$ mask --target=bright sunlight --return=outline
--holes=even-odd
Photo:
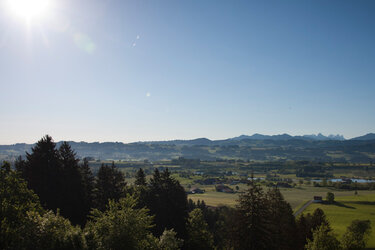
[[[27,20],[30,20],[35,18],[39,18],[46,14],[50,6],[50,4],[51,0],[8,0],[9,6],[12,12],[16,15]]]

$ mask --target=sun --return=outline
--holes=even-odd
[[[52,0],[8,0],[8,3],[11,11],[16,15],[22,18],[29,20],[36,18],[39,18],[46,14],[50,6],[50,1]]]

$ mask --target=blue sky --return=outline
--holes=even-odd
[[[96,141],[118,141],[127,142],[145,140],[185,139],[203,137],[218,139],[253,133],[274,134],[286,133],[297,135],[317,133],[330,134],[341,134],[349,138],[374,131],[375,83],[375,1],[318,0],[304,1],[210,1],[192,0],[186,1],[60,0],[52,0],[47,13],[26,23],[25,19],[12,13],[3,0],[0,7],[0,144],[34,142],[48,132],[55,140]]]

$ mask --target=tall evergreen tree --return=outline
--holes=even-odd
[[[285,201],[283,196],[278,188],[273,188],[267,192],[268,205],[269,215],[270,227],[272,238],[272,246],[268,249],[282,249],[284,250],[291,249],[289,250],[296,249],[296,243],[295,239],[296,231],[296,225],[295,220],[292,209],[289,203]]]
[[[213,237],[208,229],[208,225],[205,220],[203,214],[202,209],[197,208],[189,213],[189,216],[187,226],[188,238],[186,244],[186,249],[197,250],[205,250],[214,249],[213,242]]]
[[[310,225],[312,230],[315,230],[319,228],[322,224],[326,225],[326,229],[329,230],[331,230],[329,223],[323,210],[319,208],[316,208],[313,213],[311,219]]]
[[[26,161],[22,167],[19,167],[22,172],[22,175],[28,183],[28,187],[32,189],[39,197],[42,205],[46,208],[54,210],[62,206],[60,198],[62,189],[61,188],[62,183],[61,172],[61,165],[59,159],[59,154],[55,144],[50,136],[46,135],[40,140],[36,144],[32,149],[32,153],[26,153]]]
[[[97,177],[95,193],[95,207],[103,211],[106,207],[107,204],[110,199],[117,201],[122,197],[124,197],[125,191],[125,187],[126,183],[124,178],[123,173],[118,170],[114,163],[110,166],[102,164],[98,172]]]
[[[62,179],[61,188],[61,204],[60,209],[63,216],[70,219],[73,224],[82,224],[85,220],[86,215],[84,209],[83,199],[84,193],[81,172],[78,164],[79,160],[76,156],[76,153],[72,150],[70,145],[66,142],[63,142],[59,149],[59,156],[61,167],[61,175]]]
[[[234,235],[231,237],[233,241],[232,244],[235,249],[244,249],[253,250],[270,249],[270,245],[272,242],[270,224],[268,213],[268,202],[262,189],[262,188],[253,181],[250,181],[248,190],[244,194],[240,195],[236,209],[237,209],[237,217],[235,223]]]
[[[164,229],[173,229],[176,231],[179,238],[185,239],[186,235],[186,223],[188,215],[188,209],[187,196],[184,189],[177,180],[171,177],[167,168],[162,174],[156,168],[154,174],[150,181],[149,191],[146,204],[152,214],[155,215],[155,221],[156,225],[152,232],[158,237],[163,233]]]
[[[136,176],[135,185],[140,186],[146,186],[147,184],[146,180],[146,176],[142,168],[141,168],[137,171]]]
[[[80,165],[80,169],[82,181],[83,196],[82,199],[83,207],[82,211],[84,216],[83,224],[85,224],[87,216],[93,206],[94,194],[94,190],[95,180],[89,165],[87,158],[84,158],[82,164]]]
[[[325,225],[325,230],[331,230],[329,223],[322,209],[318,208],[314,210],[313,214],[312,216],[309,212],[307,215],[301,215],[297,220],[297,225],[298,245],[299,247],[303,247],[307,242],[307,240],[312,240],[313,238],[313,231],[317,230],[321,225]]]
[[[311,239],[312,237],[311,226],[310,228],[309,218],[306,218],[304,214],[301,214],[296,221],[297,231],[296,238],[296,242],[298,246],[297,250],[298,249],[303,249],[307,242],[307,239]],[[309,216],[311,216],[310,213]]]

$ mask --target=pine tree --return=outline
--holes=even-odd
[[[303,249],[307,242],[307,239],[312,237],[311,229],[309,221],[304,215],[305,214],[303,214],[299,216],[296,222],[297,230],[297,238],[296,242],[298,246],[298,249]]]
[[[289,250],[296,249],[296,245],[295,236],[297,231],[296,230],[295,217],[294,219],[293,211],[289,203],[285,201],[283,196],[278,188],[273,188],[267,192],[268,206],[269,213],[268,218],[270,223],[270,227],[272,238],[272,246],[268,249],[291,249]]]
[[[176,231],[179,238],[185,239],[186,233],[186,223],[188,215],[188,209],[187,196],[184,189],[177,180],[171,177],[167,168],[162,174],[156,168],[154,174],[150,181],[150,186],[146,204],[152,214],[155,215],[155,221],[156,225],[153,231],[155,236],[159,237],[163,233],[164,229],[173,229]]]
[[[297,222],[298,242],[298,246],[303,247],[307,242],[307,240],[312,240],[313,238],[313,231],[318,229],[321,225],[325,225],[325,230],[331,230],[329,223],[322,209],[318,208],[316,209],[315,209],[313,214],[312,216],[309,212],[307,215],[302,215],[298,218]]]
[[[235,249],[246,249],[253,250],[270,249],[271,239],[270,223],[268,213],[268,203],[262,188],[253,181],[250,181],[248,190],[244,194],[240,195],[237,207],[236,205],[237,214],[234,227],[234,235],[232,235],[232,244]]]
[[[214,249],[213,242],[213,237],[208,228],[208,226],[204,218],[202,210],[197,208],[189,213],[189,217],[187,225],[188,239],[186,243],[187,249],[196,250],[205,250]]]
[[[146,180],[146,176],[142,168],[141,168],[137,171],[136,176],[135,185],[140,186],[146,186],[147,184]]]
[[[36,144],[32,149],[32,153],[26,153],[26,160],[24,164],[20,169],[22,171],[22,175],[28,183],[28,187],[32,189],[39,197],[41,203],[45,208],[55,210],[61,206],[61,187],[62,183],[61,172],[62,168],[59,159],[59,154],[55,144],[50,136],[46,135],[39,141]]]
[[[312,215],[311,219],[310,226],[312,230],[316,230],[317,229],[323,224],[327,226],[326,228],[327,230],[331,230],[329,223],[323,210],[319,208],[315,209]]]
[[[113,162],[111,166],[102,164],[98,172],[97,177],[95,193],[95,207],[103,211],[107,204],[110,199],[117,201],[122,197],[124,197],[125,193],[125,189],[126,183],[123,174],[116,167]]]
[[[82,179],[83,199],[83,207],[82,212],[83,210],[83,215],[84,221],[83,219],[83,224],[85,224],[87,216],[93,206],[94,194],[94,190],[95,180],[93,175],[89,166],[88,160],[84,157],[83,162],[80,166],[81,177]]]
[[[60,210],[62,215],[70,220],[74,224],[82,224],[85,220],[85,216],[83,200],[83,189],[81,172],[78,164],[79,160],[76,156],[76,153],[72,150],[70,146],[67,142],[63,142],[59,149],[59,156],[60,160],[62,177],[61,190],[61,194],[60,198],[61,202]]]

